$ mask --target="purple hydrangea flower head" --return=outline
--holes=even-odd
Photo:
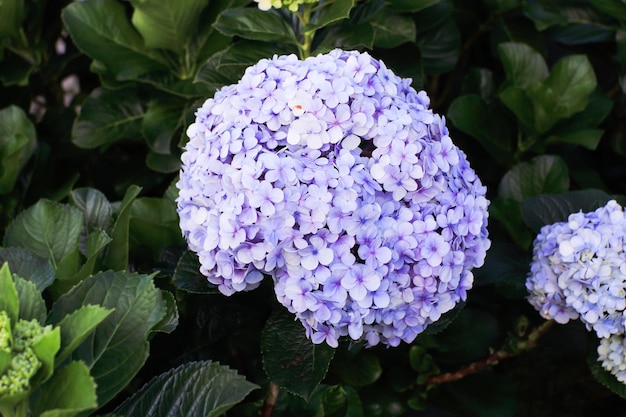
[[[585,213],[580,212],[569,215],[568,221],[544,226],[534,241],[533,258],[531,269],[526,285],[530,294],[528,300],[540,313],[545,319],[553,319],[559,323],[565,323],[572,319],[580,319],[586,326],[588,330],[593,330],[601,338],[626,333],[626,321],[624,314],[626,307],[626,258],[623,253],[626,242],[626,221],[623,208],[613,200],[593,212]]]
[[[622,383],[626,383],[626,338],[624,334],[617,334],[609,337],[600,339],[600,343],[597,348],[598,360],[604,369],[611,373]]]
[[[482,265],[488,247],[486,189],[470,167],[465,154],[451,142],[444,118],[432,113],[427,94],[410,88],[410,80],[402,79],[366,53],[337,50],[300,61],[293,55],[264,59],[248,69],[237,85],[224,87],[197,110],[195,122],[186,130],[190,139],[183,152],[177,203],[181,228],[190,248],[198,254],[203,274],[225,294],[254,289],[260,284],[259,274],[272,276],[278,300],[302,322],[312,342],[335,346],[341,336],[365,341],[367,345],[409,343],[427,326],[464,299],[473,282],[472,268]]]

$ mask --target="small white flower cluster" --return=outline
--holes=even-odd
[[[258,9],[266,11],[272,8],[279,9],[285,7],[292,12],[296,12],[301,4],[308,3],[318,3],[320,0],[255,0],[256,3],[258,3]]]
[[[626,357],[623,350],[626,327],[626,257],[624,250],[626,243],[626,221],[624,209],[613,200],[591,213],[575,213],[570,215],[567,221],[544,226],[534,242],[534,252],[531,271],[526,283],[530,295],[528,299],[543,317],[563,324],[572,319],[580,319],[590,331],[594,331],[601,340],[598,352],[604,368],[614,373],[622,382],[626,382]]]
[[[368,345],[397,345],[403,340],[410,343],[424,328],[464,299],[473,282],[472,268],[481,266],[490,243],[486,231],[488,213],[484,187],[468,163],[465,154],[452,143],[443,119],[431,112],[427,95],[410,87],[410,80],[399,78],[382,64],[365,53],[337,51],[300,61],[293,55],[265,59],[248,69],[239,83],[221,89],[196,112],[197,119],[188,129],[189,140],[182,158],[178,203],[181,228],[190,248],[199,255],[202,273],[226,295],[257,287],[265,274],[273,276],[277,299],[301,320],[313,342],[337,346],[339,336],[349,336],[354,340],[365,339]]]

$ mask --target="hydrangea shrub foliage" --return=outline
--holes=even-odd
[[[396,417],[423,416],[478,417],[535,415],[612,416],[626,405],[624,227],[626,146],[623,131],[626,65],[626,7],[621,0],[560,0],[555,2],[511,0],[127,0],[54,1],[6,0],[0,2],[0,303],[0,413],[2,417],[216,415],[235,417]]]

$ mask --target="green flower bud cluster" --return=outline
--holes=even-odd
[[[12,330],[11,327],[11,322],[6,312],[0,310],[0,350],[10,355],[10,362],[4,366],[5,369],[0,369],[0,397],[7,396],[12,396],[28,392],[30,387],[29,382],[31,378],[35,375],[41,366],[41,362],[34,351],[33,346],[45,335],[49,333],[53,330],[53,326],[42,326],[38,321],[34,319],[30,321],[19,319]]]
[[[268,10],[272,7],[278,9],[284,7],[288,8],[288,10],[292,12],[296,12],[300,4],[311,3],[316,3],[320,0],[255,0],[258,4],[259,9],[264,10]]]

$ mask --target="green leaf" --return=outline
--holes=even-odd
[[[424,33],[442,26],[449,20],[454,19],[453,14],[458,12],[458,7],[453,4],[451,0],[441,0],[437,1],[421,0],[414,1],[412,0],[400,0],[401,2],[410,3],[417,5],[426,5],[413,15],[418,33],[418,37]]]
[[[9,226],[4,237],[4,246],[14,246],[29,249],[37,255],[50,259],[56,269],[59,263],[68,255],[76,251],[82,227],[82,212],[73,206],[58,203],[45,199],[41,199],[34,205],[21,212]]]
[[[11,274],[8,263],[4,263],[0,269],[0,311],[5,311],[13,324],[14,325],[17,321],[19,317],[19,298],[16,287]]]
[[[524,89],[532,84],[541,82],[547,78],[549,74],[548,68],[543,56],[526,44],[509,42],[510,43],[503,43],[498,45],[498,51],[504,67],[508,80],[511,84]]]
[[[540,155],[527,162],[523,162],[516,165],[503,176],[498,188],[498,195],[503,198],[506,198],[521,202],[528,198],[541,194],[557,194],[567,191],[569,187],[569,179],[567,166],[560,156],[548,155]]]
[[[528,199],[523,202],[521,208],[524,221],[537,234],[544,225],[567,221],[569,215],[580,211],[585,212],[591,212],[604,205],[615,197],[608,194],[603,191],[594,189],[587,190],[578,190],[556,195],[539,195]]]
[[[129,383],[146,361],[149,353],[149,346],[147,340],[150,331],[164,316],[166,307],[160,292],[154,285],[152,276],[108,271],[93,275],[59,298],[52,308],[48,318],[50,323],[59,323],[62,318],[86,305],[99,305],[104,308],[114,310],[85,340],[71,355],[72,360],[83,360],[97,383],[98,404],[105,404]]]
[[[56,363],[60,363],[66,358],[89,336],[101,322],[113,312],[112,308],[111,310],[98,305],[84,305],[66,315],[58,322],[52,324],[58,325],[61,330],[61,347],[56,359]]]
[[[526,278],[529,272],[529,266],[531,260],[526,251],[517,246],[507,242],[494,242],[487,254],[484,265],[480,268],[474,270],[475,282],[476,286],[488,285],[492,284],[503,285],[514,291],[522,297],[527,296],[527,291],[525,287]]]
[[[417,12],[441,2],[441,0],[389,0],[388,2],[391,9],[396,11],[412,13]]]
[[[384,48],[394,48],[406,42],[414,42],[417,34],[415,23],[411,17],[406,15],[391,12],[384,10],[375,15],[375,16],[370,22],[375,31],[375,45]]]
[[[23,110],[15,105],[0,110],[0,194],[10,193],[14,187],[20,172],[24,166],[35,152],[37,141],[35,127]],[[0,2],[0,14],[2,14],[3,5],[7,2]],[[2,25],[0,22],[0,32]]]
[[[334,355],[334,350],[325,344],[314,345],[306,336],[304,328],[291,314],[283,310],[276,310],[270,317],[266,323],[261,336],[261,349],[263,357],[263,367],[270,380],[274,383],[308,400],[326,374],[331,360]]]
[[[131,208],[135,199],[142,189],[135,185],[131,185],[126,191],[110,235],[112,240],[107,249],[102,263],[107,267],[114,270],[123,270],[127,268],[129,256],[129,227]]]
[[[179,227],[179,218],[176,209],[176,204],[169,200],[163,198],[145,197],[136,199],[132,205],[130,213],[130,238],[132,246],[139,245],[143,245],[149,247],[156,258],[163,248],[177,244],[185,243]]]
[[[83,362],[77,361],[73,361],[56,372],[40,389],[33,406],[33,417],[73,417],[90,410],[95,410],[98,406],[98,399],[96,395],[96,384],[91,376],[87,367]]]
[[[130,79],[149,72],[168,69],[167,62],[160,52],[145,47],[144,41],[131,25],[127,17],[124,4],[115,0],[101,0],[99,1],[73,2],[63,9],[62,18],[66,28],[77,47],[89,57],[100,62],[119,80]]]
[[[499,221],[505,228],[509,235],[518,246],[523,249],[528,249],[536,235],[526,228],[522,217],[520,203],[512,199],[507,199],[499,197],[495,199],[492,199],[489,208],[490,219]]]
[[[597,347],[594,349],[590,349],[586,359],[587,364],[591,373],[598,382],[623,399],[626,399],[626,384],[617,380],[613,374],[603,368],[601,363],[598,359]]]
[[[525,15],[532,20],[538,30],[541,31],[551,26],[565,24],[567,20],[565,16],[560,13],[557,8],[545,8],[546,4],[542,2],[525,2],[523,7]]]
[[[175,330],[179,323],[179,315],[177,307],[176,300],[171,292],[165,290],[161,290],[161,295],[165,305],[165,314],[159,323],[155,324],[151,331],[152,332],[159,332],[168,334]]]
[[[154,152],[150,150],[147,155],[145,162],[147,167],[156,172],[166,174],[170,174],[176,172],[180,170],[181,164],[180,154],[174,153],[167,155],[159,154]]]
[[[112,212],[112,206],[104,194],[95,188],[85,187],[72,190],[69,196],[69,201],[81,210],[83,214],[85,235],[95,228],[106,230],[111,220]]]
[[[24,0],[4,0],[0,2],[0,16],[4,17],[0,21],[0,36],[7,36],[18,37],[20,32],[21,25],[26,16],[25,9],[25,4]]]
[[[30,321],[36,319],[41,324],[45,323],[47,312],[46,306],[41,294],[41,293],[33,282],[28,281],[17,275],[13,275],[14,282],[17,292],[19,300],[19,319]]]
[[[8,262],[13,273],[18,275],[23,278],[34,283],[40,292],[49,286],[54,282],[55,276],[54,268],[48,258],[41,257],[35,254],[31,250],[20,248],[0,248],[0,263]]]
[[[134,10],[132,17],[132,23],[142,36],[147,48],[158,48],[167,49],[180,53],[187,48],[202,11],[208,5],[208,0],[189,0],[185,1],[173,0],[130,0]]]
[[[548,137],[546,142],[547,144],[562,143],[580,145],[588,149],[592,150],[596,149],[605,130],[600,129],[586,129],[581,131],[558,135],[552,135]]]
[[[172,279],[172,284],[179,289],[190,293],[207,294],[214,294],[219,293],[217,286],[208,282],[206,277],[200,273],[200,263],[197,256],[193,251],[187,250],[181,256],[176,266]]]
[[[554,26],[545,31],[546,36],[557,42],[567,45],[581,45],[595,43],[611,42],[615,39],[616,30],[615,28],[594,22],[583,23],[577,22],[573,22],[563,26]]]
[[[238,36],[247,39],[269,42],[289,43],[297,45],[296,37],[291,27],[279,15],[254,8],[234,8],[226,10],[219,15],[213,26],[222,33],[228,36]]]
[[[349,21],[345,21],[337,25],[331,27],[329,31],[314,51],[313,54],[326,53],[335,48],[350,49],[362,48],[371,49],[373,48],[375,33],[373,26],[368,23],[354,24]]]
[[[613,107],[614,103],[610,98],[597,90],[589,96],[587,107],[583,111],[575,115],[576,117],[561,121],[555,127],[554,132],[560,134],[566,134],[580,132],[578,131],[594,128],[604,121],[611,111]]]
[[[315,30],[347,18],[350,16],[350,12],[355,4],[355,0],[336,0],[323,6],[318,14],[314,15],[311,22],[307,24],[304,30],[307,31]]]
[[[60,329],[56,326],[52,331],[43,335],[32,345],[32,349],[41,364],[41,366],[31,381],[31,386],[35,386],[49,379],[54,371],[55,357],[60,347]]]
[[[86,243],[86,255],[87,259],[72,280],[77,283],[93,273],[99,255],[102,251],[112,240],[107,233],[99,229],[95,229],[87,236]]]
[[[568,55],[557,62],[553,68],[549,76],[542,84],[531,86],[530,93],[534,103],[535,126],[538,133],[547,132],[559,119],[564,119],[584,110],[587,105],[588,97],[597,86],[596,78],[591,64],[586,55]]]
[[[519,6],[522,1],[520,0],[483,0],[483,2],[489,9],[501,12],[507,11],[515,8]]]
[[[152,379],[131,397],[122,403],[114,412],[119,415],[127,417],[134,416],[157,417],[193,417],[197,416],[210,417],[216,417],[221,415],[241,401],[253,390],[260,387],[247,381],[235,371],[216,362],[206,361],[202,362],[191,362],[170,370]]]
[[[619,0],[590,0],[589,3],[601,11],[610,16],[622,21],[626,21],[626,4],[625,4]]]
[[[450,19],[440,26],[423,33],[418,36],[417,43],[420,49],[424,67],[424,71],[429,74],[441,74],[450,71],[456,64],[459,58],[461,43],[461,37],[460,32],[454,20]]]
[[[514,134],[511,128],[511,123],[508,122],[502,110],[494,105],[487,105],[485,101],[478,95],[474,94],[468,94],[456,98],[450,105],[447,116],[458,129],[476,138],[483,148],[489,152],[496,161],[506,165],[510,164],[513,160],[512,149],[512,142]],[[490,123],[483,123],[485,119],[490,120]]]
[[[379,379],[382,374],[383,370],[379,360],[373,353],[361,351],[353,357],[346,359],[342,358],[337,360],[333,363],[333,369],[339,376],[344,384],[354,387],[361,387],[375,383]]]
[[[103,88],[93,90],[83,104],[72,130],[72,142],[80,148],[94,148],[105,145],[109,145],[123,139],[138,139],[141,135],[141,123],[145,113],[142,102],[134,89],[110,90]]]
[[[506,88],[499,93],[499,98],[517,117],[520,123],[528,132],[535,132],[534,122],[533,103],[527,92],[520,87],[515,86],[511,86]]]
[[[143,119],[141,130],[148,145],[153,152],[161,154],[170,154],[171,150],[171,142],[176,133],[182,126],[182,118],[185,105],[185,101],[169,97],[165,100],[156,100],[150,103]]]

